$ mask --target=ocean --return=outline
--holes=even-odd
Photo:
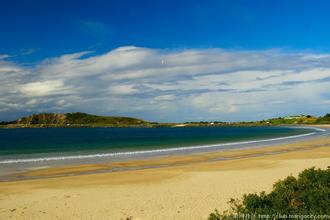
[[[188,150],[197,150],[201,151],[212,148],[230,149],[240,143],[257,143],[266,140],[272,140],[309,135],[316,130],[306,128],[282,127],[181,127],[179,128],[52,128],[14,129],[0,129],[0,164],[26,163],[61,160],[88,159],[104,157],[112,158],[156,153],[173,153]]]

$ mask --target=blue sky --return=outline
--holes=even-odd
[[[1,0],[0,15],[0,24],[2,28],[0,39],[2,53],[18,53],[23,49],[33,49],[39,52],[26,59],[37,60],[52,56],[92,49],[99,54],[124,45],[132,45],[153,48],[206,48],[212,47],[233,49],[240,48],[257,49],[287,47],[293,49],[314,49],[320,51],[328,51],[330,44],[329,1],[245,1],[184,1],[135,1],[131,0],[113,1],[104,1],[96,0],[90,1],[56,0],[13,0],[7,1]]]
[[[222,120],[226,121],[251,120],[300,113],[321,115],[329,111],[330,95],[328,91],[330,78],[330,26],[329,1],[152,1],[101,1],[97,0],[89,1],[60,0],[54,1],[14,0],[8,1],[0,0],[1,5],[0,10],[0,120],[7,120],[33,113],[49,111],[56,112],[80,111],[108,115],[127,115],[157,121]]]

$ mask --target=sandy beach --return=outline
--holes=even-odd
[[[137,161],[118,162],[110,164],[95,164],[71,167],[63,167],[34,170],[19,174],[23,177],[36,179],[4,182],[0,182],[0,219],[126,219],[130,217],[134,219],[206,219],[209,213],[216,208],[221,211],[228,208],[227,201],[231,198],[237,198],[246,193],[265,191],[270,191],[274,182],[289,175],[297,175],[300,171],[313,166],[321,168],[325,168],[330,165],[330,136],[316,139],[278,146],[250,149],[208,153],[185,156],[159,158]],[[109,172],[115,168],[119,168],[117,172]],[[125,171],[119,170],[124,167]]]
[[[330,219],[330,1],[228,0],[189,1],[113,0],[0,0],[0,220],[203,220],[227,218],[246,219]]]

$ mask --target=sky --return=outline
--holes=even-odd
[[[11,120],[31,114],[45,112],[84,112],[102,115],[132,116],[152,121],[168,122],[199,121],[243,121],[258,120],[275,117],[300,114],[324,115],[330,111],[330,2],[318,0],[314,1],[295,0],[279,1],[234,0],[218,1],[130,0],[113,1],[89,0],[0,0],[0,120]]]

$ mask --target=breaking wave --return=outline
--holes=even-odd
[[[144,155],[148,155],[156,153],[162,153],[171,152],[184,151],[213,148],[229,146],[238,145],[250,144],[275,141],[297,138],[309,136],[316,134],[318,132],[312,132],[310,133],[282,137],[266,139],[258,140],[241,141],[237,142],[223,143],[207,145],[202,145],[182,147],[168,148],[148,150],[133,151],[125,152],[98,153],[94,154],[82,155],[58,156],[48,157],[33,158],[15,159],[9,159],[0,161],[0,164],[11,164],[20,163],[41,162],[49,161],[68,160],[88,159],[95,158],[114,157],[125,156]],[[317,131],[322,132],[327,131],[319,128],[311,128]]]

